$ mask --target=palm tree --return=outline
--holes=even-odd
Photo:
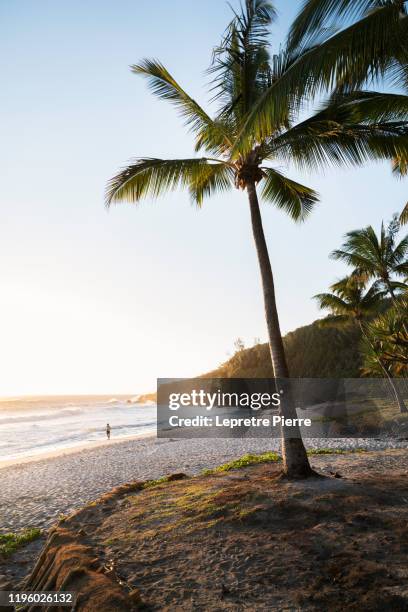
[[[369,101],[360,105],[358,112],[344,95],[328,101],[319,112],[302,122],[294,123],[296,91],[287,96],[279,112],[267,117],[268,128],[261,139],[254,133],[241,145],[241,134],[249,116],[266,91],[283,77],[290,66],[290,58],[284,53],[270,57],[268,40],[270,26],[276,13],[268,0],[246,0],[241,12],[234,15],[219,46],[214,50],[211,68],[213,99],[220,107],[213,119],[179,84],[161,63],[155,60],[145,60],[132,67],[133,72],[147,78],[152,92],[157,96],[174,104],[194,134],[196,152],[204,150],[205,156],[180,159],[137,158],[109,181],[106,198],[107,205],[121,201],[137,202],[148,196],[155,197],[178,187],[187,188],[193,201],[200,207],[205,197],[236,187],[247,192],[253,232],[261,276],[269,341],[274,374],[276,378],[289,378],[289,373],[277,313],[273,275],[263,228],[256,185],[262,184],[262,198],[288,213],[296,221],[304,220],[319,199],[313,190],[285,176],[277,166],[278,160],[295,160],[302,167],[321,167],[329,161],[335,164],[361,164],[370,158],[387,159],[394,158],[408,140],[408,124],[394,119],[398,113],[398,104],[391,104],[387,113],[373,121],[374,112]],[[302,440],[296,430],[292,435],[283,427],[282,436],[282,451],[285,474],[295,477],[308,476],[312,473]],[[296,416],[295,408],[288,402],[281,409],[288,418]]]
[[[296,91],[297,105],[323,92],[353,92],[354,102],[349,98],[357,113],[362,105],[371,107],[372,121],[380,121],[392,110],[397,120],[406,119],[408,107],[408,57],[408,0],[306,0],[290,31],[286,51],[288,70],[270,86],[259,99],[247,119],[240,135],[240,146],[244,146],[253,133],[259,138],[266,134],[270,127],[269,117],[275,117],[284,111],[288,97]],[[403,92],[399,94],[385,94],[374,92],[358,91],[379,83],[384,84],[384,79]],[[396,164],[406,168],[408,163],[406,142],[395,157]],[[406,209],[402,216],[402,222],[408,214]]]
[[[364,334],[363,322],[377,313],[378,313],[383,302],[384,291],[380,289],[378,283],[374,283],[368,290],[365,287],[367,279],[356,274],[345,277],[333,284],[330,288],[332,292],[328,293],[317,294],[312,298],[317,300],[320,308],[329,310],[331,315],[322,320],[323,323],[348,323],[352,321],[358,324]]]
[[[378,326],[378,322],[370,323],[369,319],[380,312],[384,296],[386,292],[380,288],[378,281],[368,289],[365,288],[367,277],[356,274],[344,278],[331,286],[332,293],[324,293],[313,296],[318,302],[320,308],[329,310],[331,315],[322,320],[323,324],[339,323],[344,324],[352,322],[357,323],[360,328],[365,345],[366,367],[365,373],[385,375],[392,390],[401,413],[408,412],[401,395],[392,377],[392,372],[389,359],[385,358],[383,346],[380,347],[378,337],[373,333],[374,327]],[[371,362],[371,370],[367,369],[367,361]]]
[[[406,289],[405,284],[396,280],[397,277],[406,276],[408,272],[408,234],[398,243],[396,239],[400,225],[395,216],[387,228],[382,224],[379,238],[372,226],[347,233],[342,248],[332,252],[331,258],[343,261],[354,268],[360,273],[367,275],[367,278],[376,280],[382,284],[394,303],[397,297],[396,292],[400,289]]]

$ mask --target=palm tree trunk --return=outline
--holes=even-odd
[[[386,286],[391,298],[392,303],[395,305],[397,304],[395,293],[388,278],[386,278],[385,281]]]
[[[396,298],[395,293],[390,284],[389,286],[389,291],[392,301],[395,306],[396,303]]]
[[[393,390],[400,412],[400,413],[405,414],[403,413],[408,413],[408,410],[405,404],[403,397],[402,397],[398,388],[398,385],[395,385],[392,378],[390,376],[389,380]]]
[[[407,407],[405,405],[404,400],[399,391],[397,385],[395,385],[392,377],[383,363],[381,357],[377,353],[374,346],[366,332],[363,323],[359,319],[358,323],[363,336],[370,345],[373,351],[377,358],[377,360],[388,381],[396,400],[400,413],[407,413],[408,411]]]
[[[247,187],[253,232],[261,275],[266,319],[274,377],[285,379],[289,378],[289,373],[280,327],[276,304],[273,275],[263,228],[258,199],[254,182],[248,182]],[[288,477],[297,478],[304,478],[310,476],[314,473],[310,466],[299,428],[289,428],[282,426],[282,452],[284,472]],[[281,413],[286,418],[296,418],[297,414],[293,403],[290,399],[285,402],[284,397],[281,406]]]

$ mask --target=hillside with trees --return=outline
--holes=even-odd
[[[284,342],[291,377],[330,378],[359,377],[362,364],[362,358],[359,348],[361,340],[361,330],[355,325],[340,326],[335,324],[328,326],[322,326],[319,320],[309,325],[301,327],[287,334],[284,338]],[[273,377],[269,348],[268,343],[254,345],[250,348],[241,348],[227,361],[211,372],[207,373],[204,377],[222,377],[263,378]]]

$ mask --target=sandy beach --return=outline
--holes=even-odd
[[[312,465],[322,477],[305,480],[281,479],[281,463],[275,458],[236,469],[208,472],[191,477],[178,473],[168,479],[147,483],[140,480],[113,489],[58,523],[49,533],[20,549],[9,559],[0,559],[0,584],[10,589],[48,590],[66,582],[86,606],[79,609],[139,611],[142,603],[148,610],[265,611],[282,609],[313,611],[406,610],[408,599],[406,563],[407,545],[407,501],[408,457],[406,449],[381,451],[311,454]],[[162,460],[168,453],[162,443],[155,459]],[[168,445],[180,453],[184,450],[172,442]]]
[[[151,436],[129,440],[120,440],[102,444],[98,443],[80,450],[74,449],[38,460],[25,460],[21,463],[4,465],[0,471],[0,531],[17,530],[24,527],[38,527],[47,529],[62,515],[66,515],[114,487],[127,482],[142,479],[153,479],[175,472],[184,472],[188,474],[197,474],[203,469],[215,466],[248,453],[260,453],[270,450],[279,450],[279,440],[267,439],[209,439],[187,440],[159,439]],[[407,448],[407,442],[354,439],[333,439],[329,440],[307,440],[310,448],[326,447],[352,449],[382,450],[388,448]]]

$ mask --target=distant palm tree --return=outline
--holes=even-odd
[[[270,26],[275,16],[273,6],[265,0],[246,0],[241,12],[234,16],[219,47],[215,48],[211,67],[213,100],[219,104],[219,111],[213,119],[194,99],[190,97],[161,63],[155,60],[145,60],[132,67],[133,72],[147,77],[152,92],[160,98],[172,102],[195,134],[196,151],[205,150],[206,156],[181,159],[138,158],[109,181],[106,199],[107,205],[121,201],[137,202],[148,196],[155,197],[178,187],[187,188],[193,201],[200,207],[205,197],[234,187],[247,191],[253,232],[261,274],[266,318],[274,375],[278,378],[288,378],[289,374],[277,312],[273,276],[263,229],[256,187],[258,183],[263,183],[262,196],[265,202],[273,203],[299,222],[310,213],[318,198],[313,190],[285,176],[277,166],[278,160],[293,161],[306,168],[323,166],[328,163],[359,165],[372,158],[393,159],[404,146],[408,149],[408,124],[395,119],[400,116],[400,104],[394,98],[389,100],[386,112],[382,109],[380,118],[376,108],[385,104],[382,93],[374,109],[371,94],[361,101],[357,109],[346,96],[337,96],[326,103],[319,112],[302,122],[294,124],[297,95],[296,88],[280,98],[279,107],[265,116],[262,138],[254,132],[242,139],[243,130],[251,113],[266,92],[283,78],[290,69],[293,59],[285,52],[270,58],[268,40]],[[297,432],[290,434],[283,427],[282,446],[284,469],[287,475],[299,477],[311,475],[311,470],[303,443]],[[285,403],[282,409],[286,417],[295,417],[297,412],[291,404]],[[306,72],[301,75],[302,82],[309,78]],[[275,167],[265,164],[272,161]]]
[[[378,327],[377,318],[373,324],[369,320],[379,313],[383,302],[385,291],[379,288],[379,283],[374,283],[369,289],[365,288],[367,278],[353,274],[344,278],[331,286],[332,293],[324,293],[313,296],[318,302],[320,308],[329,310],[331,315],[322,320],[322,324],[338,323],[343,324],[354,322],[360,327],[365,347],[364,354],[367,362],[371,363],[371,369],[366,367],[365,373],[380,374],[386,377],[392,390],[401,413],[408,412],[397,386],[392,378],[392,370],[390,366],[390,361],[384,354],[383,346],[379,347],[379,339],[373,332],[374,326]]]
[[[329,310],[331,315],[322,320],[323,323],[348,323],[352,321],[356,322],[362,331],[364,331],[363,324],[366,320],[379,312],[384,298],[385,292],[379,288],[378,284],[374,283],[369,289],[366,289],[366,279],[356,275],[352,275],[341,279],[331,286],[332,293],[324,293],[313,296],[318,302],[320,308]]]
[[[333,251],[331,255],[333,259],[340,260],[355,268],[358,273],[366,275],[368,279],[372,279],[381,283],[395,303],[397,290],[406,288],[405,284],[396,279],[408,275],[408,235],[404,236],[402,240],[398,242],[396,240],[400,225],[395,216],[387,228],[382,224],[379,238],[372,226],[346,233],[346,239],[341,249]]]

